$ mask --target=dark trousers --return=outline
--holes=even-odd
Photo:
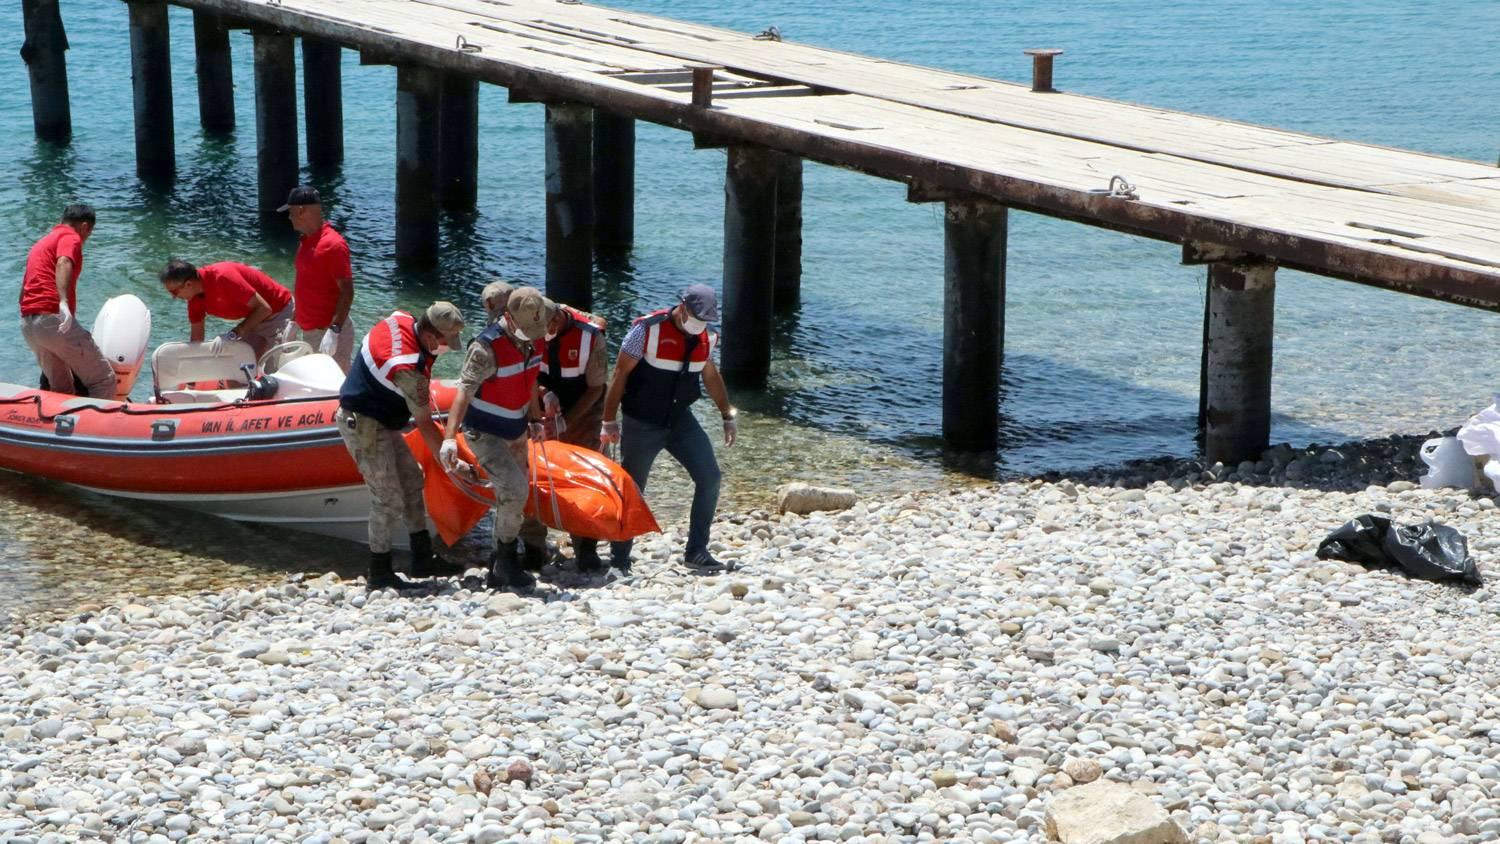
[[[720,492],[721,474],[711,443],[692,412],[686,409],[672,426],[665,427],[641,421],[629,415],[622,415],[621,444],[621,464],[644,494],[652,465],[660,452],[666,450],[688,473],[695,484],[690,516],[689,534],[685,551],[687,558],[707,549],[711,524],[714,517]],[[633,541],[611,543],[615,563],[623,563],[628,560]]]

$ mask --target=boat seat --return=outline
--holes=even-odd
[[[236,389],[192,389],[164,390],[160,392],[160,402],[164,404],[223,403],[243,399],[247,396],[245,387]]]
[[[220,354],[213,354],[210,343],[173,342],[161,344],[152,355],[153,390],[158,399],[165,400],[162,390],[195,393],[204,391],[185,389],[204,382],[221,384],[224,388],[241,387],[236,397],[243,397],[247,379],[243,366],[249,366],[253,370],[257,360],[253,348],[244,341],[225,342]],[[220,401],[224,399],[216,398],[195,401]]]

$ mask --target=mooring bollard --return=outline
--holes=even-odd
[[[692,77],[692,102],[695,107],[708,108],[712,106],[714,75],[720,68],[714,65],[691,65]]]
[[[1053,81],[1053,70],[1054,58],[1065,51],[1059,49],[1030,49],[1023,52],[1033,57],[1033,69],[1032,92],[1054,92]]]

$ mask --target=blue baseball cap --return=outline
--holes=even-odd
[[[716,294],[709,286],[702,284],[694,284],[684,289],[680,295],[680,301],[687,305],[688,309],[694,317],[705,322],[716,322],[720,319]]]

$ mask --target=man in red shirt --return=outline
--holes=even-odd
[[[91,398],[115,399],[116,381],[115,373],[87,330],[76,321],[76,285],[83,266],[82,244],[94,230],[96,216],[93,208],[82,203],[65,207],[60,223],[34,245],[29,253],[20,295],[21,334],[37,358],[48,388],[60,393],[74,393],[75,376]]]
[[[295,320],[304,340],[321,352],[331,354],[345,372],[349,371],[354,349],[355,339],[349,316],[354,294],[350,254],[344,238],[324,219],[320,196],[312,186],[299,185],[290,192],[286,203],[277,210],[288,212],[291,225],[302,236],[295,258]]]
[[[172,259],[159,276],[169,295],[187,301],[191,342],[202,342],[205,336],[205,316],[210,315],[238,323],[214,339],[215,354],[225,341],[242,340],[250,344],[259,359],[270,347],[282,342],[291,324],[293,312],[292,294],[258,268],[235,262],[219,262],[199,268],[184,260]]]

